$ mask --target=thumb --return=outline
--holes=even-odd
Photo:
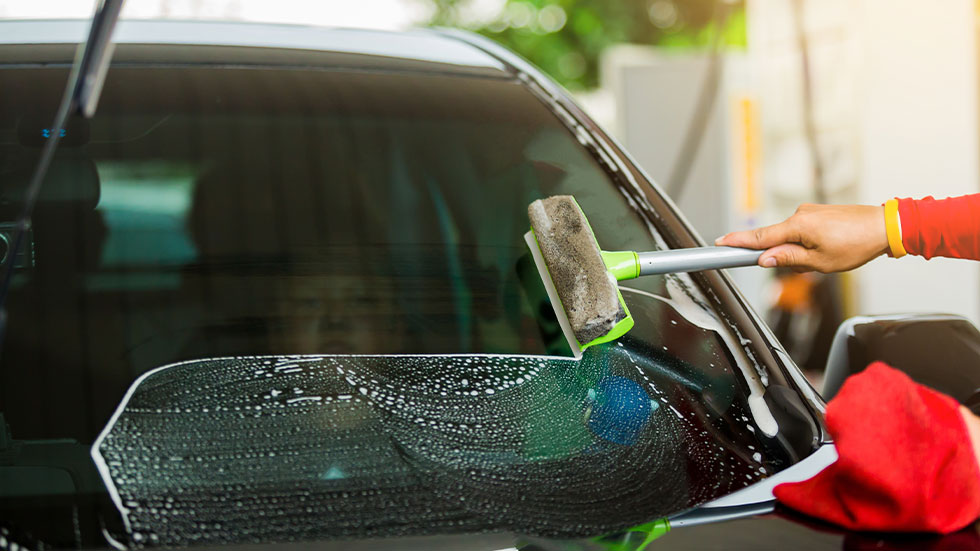
[[[812,251],[798,244],[782,244],[769,249],[761,255],[758,262],[760,266],[767,267],[782,267],[801,268],[812,270]]]
[[[798,233],[788,220],[777,224],[756,229],[730,233],[716,240],[716,245],[720,245],[758,249],[766,249],[786,243],[798,241]]]

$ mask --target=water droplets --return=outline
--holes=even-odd
[[[501,529],[544,535],[593,534],[684,509],[736,489],[761,476],[758,464],[751,471],[723,448],[706,446],[710,438],[688,389],[677,378],[638,363],[629,345],[591,349],[581,361],[511,356],[377,356],[250,358],[188,362],[157,372],[138,387],[98,447],[105,471],[124,508],[131,546],[300,540],[392,534],[418,534]],[[707,472],[732,472],[725,478],[700,482],[685,471],[692,460]],[[601,493],[629,496],[596,510],[590,498]]]

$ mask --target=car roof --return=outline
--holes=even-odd
[[[461,38],[461,34],[422,29],[394,32],[390,31],[244,22],[156,20],[120,20],[112,39],[119,44],[234,47],[301,50],[397,59],[438,65],[450,72],[454,70],[508,73],[506,65],[495,56]],[[81,43],[85,38],[89,27],[89,20],[0,20],[0,45],[60,45]]]

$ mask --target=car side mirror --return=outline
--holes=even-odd
[[[851,318],[842,323],[836,332],[829,355],[821,395],[829,401],[838,391],[847,377],[861,371],[874,361],[882,361],[908,375],[917,382],[951,396],[976,413],[980,413],[980,330],[969,320],[960,316],[945,314],[911,314],[887,316],[863,316]]]

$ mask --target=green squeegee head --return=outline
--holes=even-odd
[[[531,230],[525,237],[558,319],[577,357],[588,347],[617,339],[630,330],[634,322],[619,290],[617,280],[636,278],[639,274],[636,252],[602,252],[583,211],[572,196],[555,196],[533,202],[528,208]]]

